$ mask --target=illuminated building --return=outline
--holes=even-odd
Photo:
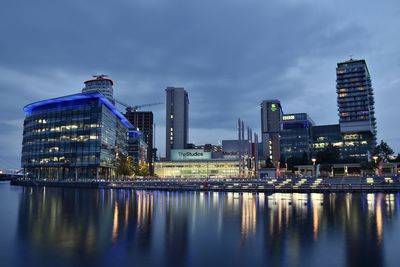
[[[279,100],[264,100],[261,104],[261,125],[262,137],[263,151],[264,159],[272,163],[276,166],[280,160],[280,134],[281,128],[282,110],[281,105]]]
[[[281,159],[285,161],[290,158],[299,160],[301,159],[306,160],[310,159],[312,151],[312,145],[313,141],[312,134],[312,130],[314,123],[312,119],[305,113],[297,113],[295,114],[286,114],[282,116],[282,129],[280,132],[280,143]]]
[[[28,172],[30,177],[36,179],[77,179],[110,178],[115,176],[116,160],[118,155],[127,155],[128,133],[133,126],[115,107],[103,94],[97,93],[79,94],[65,96],[36,102],[23,107],[26,114],[24,125],[22,151],[22,167]]]
[[[363,160],[369,160],[376,145],[376,123],[374,107],[374,95],[369,71],[365,60],[355,60],[351,59],[347,61],[337,63],[337,67],[336,71],[337,77],[337,102],[339,114],[339,124],[315,126],[313,122],[308,118],[300,118],[300,116],[308,116],[304,113],[288,114],[283,115],[281,105],[279,100],[266,100],[262,102],[261,107],[262,149],[262,153],[266,160],[270,160],[275,166],[280,159],[285,161],[291,157],[299,157],[304,151],[309,159],[310,154],[323,150],[329,143],[339,148],[341,160],[347,162],[359,162]],[[280,143],[280,147],[276,144]]]
[[[239,163],[238,159],[213,158],[212,154],[216,155],[211,151],[206,151],[203,149],[178,149],[176,150],[171,150],[171,154],[170,161],[163,161],[155,162],[155,173],[158,177],[165,178],[224,178],[239,177]]]
[[[226,178],[239,177],[239,162],[236,160],[232,160],[214,159],[212,160],[190,161],[185,161],[179,162],[175,161],[161,162],[155,162],[155,173],[158,177],[165,178]]]
[[[313,148],[315,152],[317,152],[323,150],[328,144],[332,144],[334,146],[339,147],[340,151],[343,145],[342,137],[340,131],[340,126],[339,124],[335,124],[333,125],[328,125],[314,126],[312,127],[313,137]]]
[[[171,149],[183,149],[187,148],[188,138],[188,111],[189,101],[187,92],[184,88],[168,87],[166,89],[166,159],[169,160],[170,156]]]
[[[340,130],[343,137],[344,146],[341,152],[343,158],[369,159],[376,144],[376,123],[374,107],[374,95],[369,71],[365,60],[355,60],[351,59],[347,61],[338,63],[336,71],[337,77],[337,101],[338,105]]]

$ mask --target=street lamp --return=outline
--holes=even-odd
[[[206,163],[206,181],[210,180],[209,179],[209,168],[208,170],[209,166],[209,162],[207,160]]]
[[[316,158],[313,158],[311,159],[313,163],[313,176],[316,177],[316,169],[315,171]]]
[[[377,163],[378,157],[379,156],[375,155],[373,157],[375,165],[374,163],[374,167],[375,175],[377,175],[377,165],[376,167]]]
[[[275,176],[280,177],[280,163],[278,160],[277,164],[277,168],[276,171],[277,175]]]

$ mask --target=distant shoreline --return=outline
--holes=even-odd
[[[34,180],[13,180],[9,183],[14,186],[28,186],[47,187],[70,188],[105,189],[147,190],[168,191],[181,191],[224,192],[243,192],[256,193],[260,192],[271,193],[337,193],[342,192],[346,193],[363,192],[384,192],[391,193],[400,192],[400,182],[396,181],[392,183],[366,184],[353,184],[345,182],[341,184],[329,185],[329,177],[316,187],[302,187],[298,188],[293,185],[287,185],[283,187],[271,185],[265,180],[253,180],[239,181],[235,180],[229,181],[216,181],[198,180],[194,181],[174,180],[151,180],[121,181],[56,181]]]

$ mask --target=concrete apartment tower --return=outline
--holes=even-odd
[[[172,87],[167,87],[166,90],[166,160],[170,160],[171,153],[171,149],[185,149],[187,145],[188,139],[188,111],[189,101],[187,92],[184,88]]]
[[[273,100],[264,100],[261,104],[261,123],[262,139],[263,151],[264,159],[274,164],[274,166],[277,166],[280,159],[280,136],[282,116],[283,114],[280,101],[275,99]]]
[[[369,71],[365,59],[359,60],[351,59],[347,61],[337,63],[337,85],[336,87],[340,129],[343,139],[342,157],[363,160],[370,160],[376,143],[376,123],[374,105],[374,95]]]

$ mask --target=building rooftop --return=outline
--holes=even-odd
[[[361,63],[361,64],[365,65],[368,73],[369,75],[369,69],[365,59],[356,59],[350,58],[349,60],[341,62],[338,62],[337,65],[338,68],[348,66],[350,64],[357,64]]]
[[[95,79],[88,80],[83,83],[85,84],[98,81],[105,81],[103,80],[111,82],[111,85],[114,85],[113,81],[111,79],[102,77],[103,76],[100,76]]]
[[[31,114],[36,108],[48,105],[83,99],[90,99],[97,98],[108,108],[112,111],[112,112],[126,127],[130,129],[134,127],[116,108],[103,94],[99,93],[91,93],[87,94],[79,93],[80,94],[75,94],[44,100],[36,102],[26,105],[23,109],[26,113]]]

